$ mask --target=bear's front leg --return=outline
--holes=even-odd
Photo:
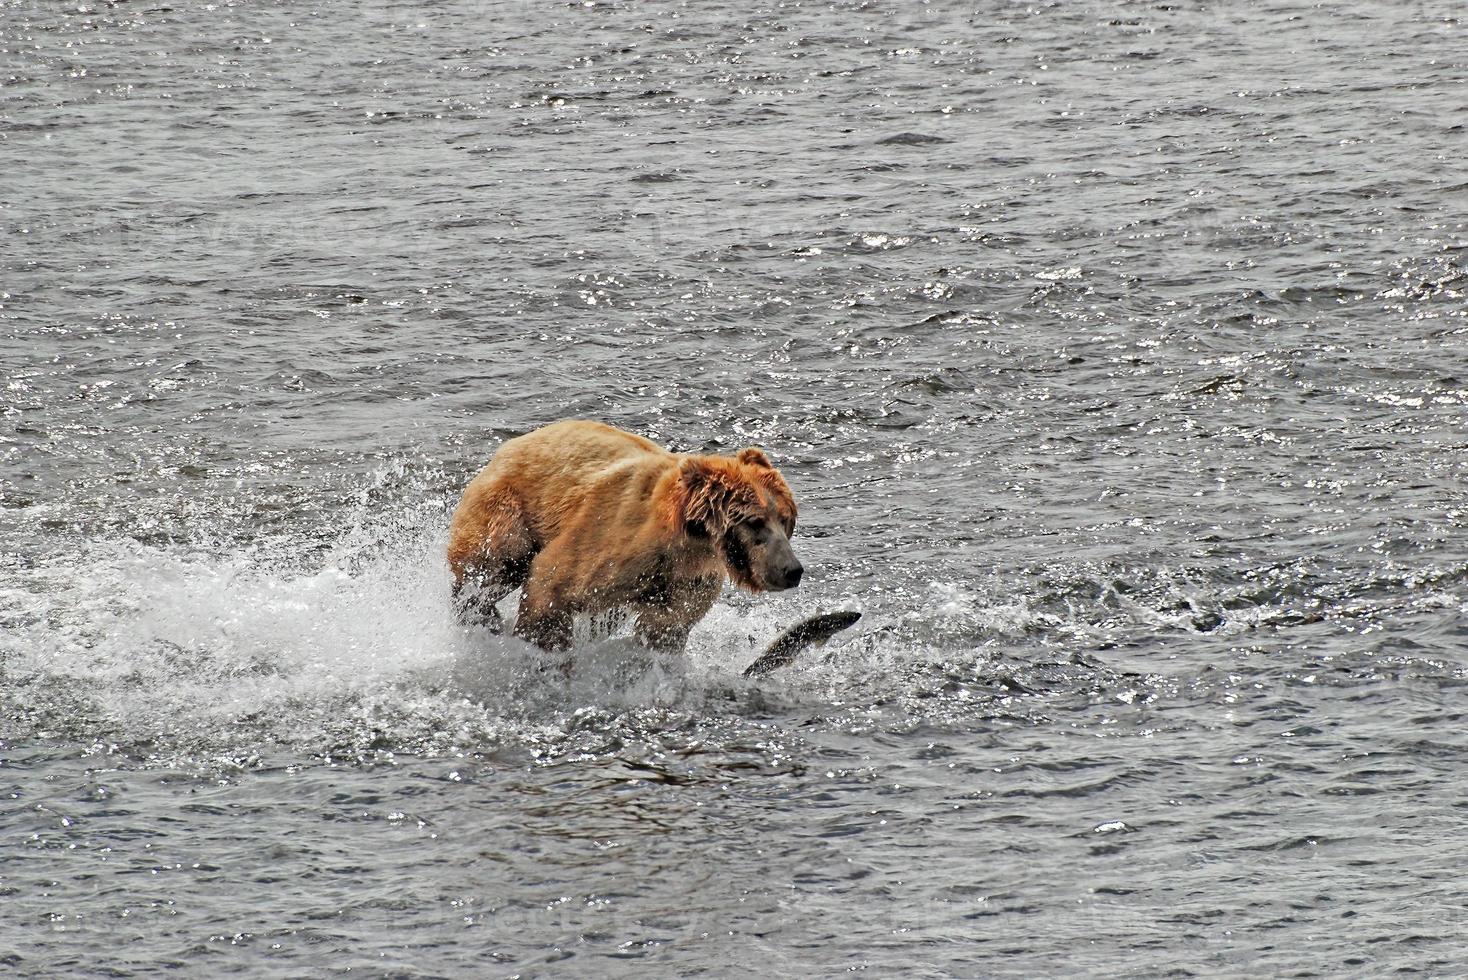
[[[697,579],[690,582],[680,583],[668,590],[668,600],[663,603],[643,603],[636,606],[637,622],[634,632],[639,642],[651,649],[679,653],[685,648],[691,628],[709,611],[720,591],[723,581],[716,579]]]
[[[676,653],[684,650],[692,625],[684,617],[671,615],[669,610],[656,608],[644,607],[638,611],[634,633],[639,643],[651,650]]]

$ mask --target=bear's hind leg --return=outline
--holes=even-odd
[[[469,576],[454,585],[452,593],[457,617],[462,624],[486,627],[497,634],[503,631],[503,619],[496,605],[498,601],[513,590],[514,586],[508,586],[502,581],[481,579],[476,576]]]
[[[452,594],[459,620],[466,625],[484,625],[496,632],[502,631],[503,621],[496,604],[512,591],[523,586],[538,548],[527,529],[518,502],[508,494],[502,494],[487,507],[488,515],[481,528],[453,528],[448,559],[454,574]]]

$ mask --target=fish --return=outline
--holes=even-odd
[[[785,631],[772,642],[757,659],[743,670],[743,676],[748,677],[760,675],[792,663],[800,652],[809,647],[822,645],[834,635],[860,620],[861,614],[853,610],[821,614],[805,619]]]

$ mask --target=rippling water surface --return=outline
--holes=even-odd
[[[1468,42],[1456,3],[1134,2],[493,3],[464,0],[66,4],[0,2],[0,513],[6,550],[0,573],[0,962],[8,975],[734,975],[1454,975],[1468,971],[1463,707],[1468,599],[1468,229]],[[601,418],[687,451],[766,447],[798,493],[806,584],[774,598],[727,592],[681,658],[652,658],[619,638],[585,642],[570,678],[542,675],[525,647],[455,625],[446,600],[445,524],[460,487],[504,438],[568,415]],[[748,681],[739,672],[780,629],[815,609],[861,609],[860,626],[786,670]]]

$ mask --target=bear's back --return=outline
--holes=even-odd
[[[515,467],[529,465],[570,483],[583,483],[594,478],[597,473],[617,463],[636,461],[651,462],[647,457],[670,462],[673,455],[647,439],[600,422],[588,420],[565,420],[548,425],[508,441],[501,446],[492,463]]]
[[[559,421],[503,443],[477,482],[512,488],[540,535],[554,534],[557,528],[592,495],[603,498],[604,505],[613,503],[609,498],[625,496],[638,498],[645,508],[655,483],[669,469],[677,466],[678,458],[649,440],[589,419]]]

